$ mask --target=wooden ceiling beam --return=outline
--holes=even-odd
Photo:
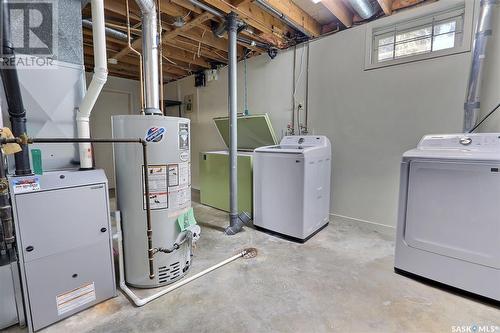
[[[126,17],[126,6],[125,1],[111,0],[104,0],[105,9],[113,13],[118,14],[123,17]],[[136,20],[136,21],[140,21],[141,19],[140,12],[138,11],[134,0],[129,0],[129,2],[131,9],[130,18]],[[137,10],[132,10],[132,6],[135,9]]]
[[[321,33],[321,25],[311,16],[308,13],[298,6],[291,0],[265,0],[270,6],[284,14],[291,20],[296,24],[301,27],[313,37],[318,37]]]
[[[241,19],[254,28],[264,33],[263,38],[268,42],[276,46],[280,47],[285,44],[282,36],[291,29],[282,22],[253,3],[244,2],[238,6],[233,5],[225,0],[204,0],[204,2],[211,6],[216,8],[222,12],[227,13],[233,11],[237,13]],[[270,38],[269,35],[274,35],[274,38]]]
[[[162,41],[164,42],[169,39],[172,39],[180,35],[182,31],[188,30],[204,22],[213,16],[209,13],[204,13],[189,21],[183,26],[167,32],[162,33]],[[112,58],[118,60],[131,52],[128,47],[124,47],[121,51]],[[142,38],[136,38],[132,44],[132,47],[137,50],[140,50],[142,47]]]
[[[253,2],[253,0],[233,0],[231,1],[232,5],[237,7],[241,5],[247,4]]]
[[[193,13],[202,14],[203,12],[203,10],[196,6],[195,6],[186,0],[169,0],[170,2],[178,5],[193,12]]]
[[[138,80],[139,76],[139,71],[137,66],[132,65],[121,62],[121,63],[114,65],[108,65],[108,72],[111,73],[117,72],[123,75],[126,75]],[[177,67],[171,66],[163,66],[163,72],[176,77],[179,78],[190,74],[190,72]],[[85,60],[87,71],[92,71],[94,66],[92,57],[86,56]]]
[[[161,8],[161,12],[175,17],[180,16],[184,17],[189,14],[189,10],[187,10],[183,7],[177,5],[168,0],[161,0],[160,4]],[[105,9],[122,16],[126,18],[126,5],[125,0],[105,0]],[[129,0],[129,5],[131,14],[131,18],[133,18],[139,21],[141,20],[141,13],[135,1],[136,0]]]
[[[252,46],[242,42],[237,41],[238,45],[239,45],[238,50],[238,54],[240,55],[244,53],[244,48],[246,48],[256,52],[261,52],[261,51],[258,47]],[[200,24],[199,27],[208,31],[212,31],[212,28],[208,26],[205,24]],[[225,40],[229,39],[228,38],[227,33],[224,33],[222,37],[219,37]],[[249,39],[253,39],[251,35],[250,37],[248,34],[246,36],[251,38]],[[213,32],[212,35],[213,37]]]
[[[172,39],[176,37],[183,31],[185,31],[197,26],[212,18],[214,16],[213,15],[207,12],[204,13],[192,19],[183,25],[183,26],[162,34],[162,41],[164,42],[170,39]]]
[[[413,6],[424,2],[427,0],[393,0],[392,5],[392,11],[400,10],[405,8],[408,7]]]
[[[383,11],[384,11],[385,15],[389,15],[388,16],[392,14],[392,8],[393,0],[377,0],[379,4]]]
[[[108,64],[108,67],[118,66],[122,65],[130,70],[133,69],[139,72],[139,58],[132,55],[128,55],[121,58],[119,63],[115,65],[111,64]],[[190,66],[188,62],[193,58],[193,54],[185,53],[181,53],[174,51],[169,51],[167,57],[174,59],[178,61],[183,61],[187,62],[185,65],[186,68]],[[189,72],[180,68],[172,66],[165,62],[164,63],[164,71],[167,67],[170,71],[180,75],[187,75]],[[93,47],[90,45],[84,45],[84,55],[90,59],[93,64]],[[205,68],[210,68],[209,64],[199,57],[193,64]],[[108,46],[108,53],[111,55],[118,52]]]
[[[182,61],[202,67],[207,69],[211,68],[210,64],[202,58],[198,57],[195,53],[193,53],[183,50],[176,48],[164,48],[163,52],[163,56],[175,60]]]
[[[175,3],[169,0],[161,0],[160,2],[161,12],[169,15],[175,17],[184,17],[190,14],[190,10],[178,5]]]
[[[227,55],[223,56],[219,54],[207,50],[203,47],[200,48],[190,43],[184,42],[177,39],[167,40],[165,44],[170,47],[178,48],[182,50],[188,51],[194,54],[200,53],[200,55],[208,59],[213,60],[218,62],[227,63]]]
[[[181,68],[167,65],[164,65],[163,67],[163,71],[169,73],[181,76],[185,76],[190,74],[190,72]]]
[[[342,1],[336,0],[322,0],[321,2],[334,16],[338,18],[343,25],[347,27],[351,27],[353,23],[353,14],[349,9]]]
[[[196,27],[188,31],[184,31],[179,34],[181,36],[212,47],[219,50],[226,51],[228,50],[228,44],[226,40],[221,38],[218,38],[214,36],[211,30],[199,28],[200,27]]]

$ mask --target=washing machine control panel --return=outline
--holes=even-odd
[[[280,146],[296,146],[315,147],[319,146],[320,147],[328,145],[328,139],[324,136],[314,136],[311,135],[307,136],[284,136],[280,143]]]

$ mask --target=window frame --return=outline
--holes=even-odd
[[[368,70],[385,67],[408,63],[471,51],[474,10],[476,1],[472,0],[467,0],[458,2],[453,0],[448,1],[442,0],[441,1],[413,10],[413,12],[420,9],[421,13],[417,16],[413,13],[404,12],[398,15],[388,17],[384,20],[375,21],[371,24],[367,26],[366,35],[365,70]],[[380,47],[375,44],[380,39],[394,36],[394,46],[396,46],[396,35],[432,25],[431,42],[434,38],[434,22],[446,22],[453,19],[461,14],[462,19],[457,21],[456,31],[462,31],[461,36],[455,32],[455,43],[457,43],[457,38],[460,43],[451,48],[433,51],[406,56],[383,61],[378,61],[378,52],[374,51]]]

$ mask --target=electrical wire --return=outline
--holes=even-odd
[[[304,59],[305,50],[305,46],[303,44],[300,62],[300,69],[299,74],[297,78],[297,80],[295,80],[295,58],[294,61],[294,71],[293,76],[294,82],[293,97],[292,95],[293,101],[293,108],[292,113],[293,111],[292,126],[292,133],[295,133],[295,125],[294,123],[297,101],[296,97],[298,85],[300,82],[303,73],[304,65],[303,63]],[[296,120],[298,132],[300,133],[300,121],[299,117],[300,115],[300,111],[297,107],[297,122]],[[294,54],[295,55],[296,53],[296,49],[295,47]]]
[[[303,46],[302,49],[300,64],[300,69],[299,74],[296,81],[295,88],[293,94],[294,101],[296,102],[296,96],[298,83],[299,83],[302,76],[304,67],[303,64],[304,57],[305,51],[305,46]]]
[[[174,65],[178,65],[178,64],[167,57],[163,55],[161,56],[170,63]]]
[[[247,116],[249,115],[248,104],[248,93],[247,74],[247,62],[248,54],[252,51],[248,49],[245,49],[244,54],[244,115]]]
[[[500,103],[494,108],[485,116],[470,130],[469,131],[468,133],[472,133],[485,121],[494,113],[500,108]]]
[[[191,12],[190,10],[184,17],[178,17],[184,22],[185,19],[190,16]],[[171,22],[165,22],[169,25],[174,26],[176,22],[175,20],[174,22],[170,23]]]

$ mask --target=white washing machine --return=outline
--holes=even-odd
[[[254,158],[254,226],[281,235],[296,241],[304,242],[329,223],[331,159],[331,148],[329,139],[324,136],[285,136],[279,145],[256,148]]]
[[[425,136],[420,142],[417,148],[404,153],[401,168],[401,179],[395,262],[396,271],[411,273],[470,292],[496,300],[500,299],[500,133],[490,134],[458,134]]]

